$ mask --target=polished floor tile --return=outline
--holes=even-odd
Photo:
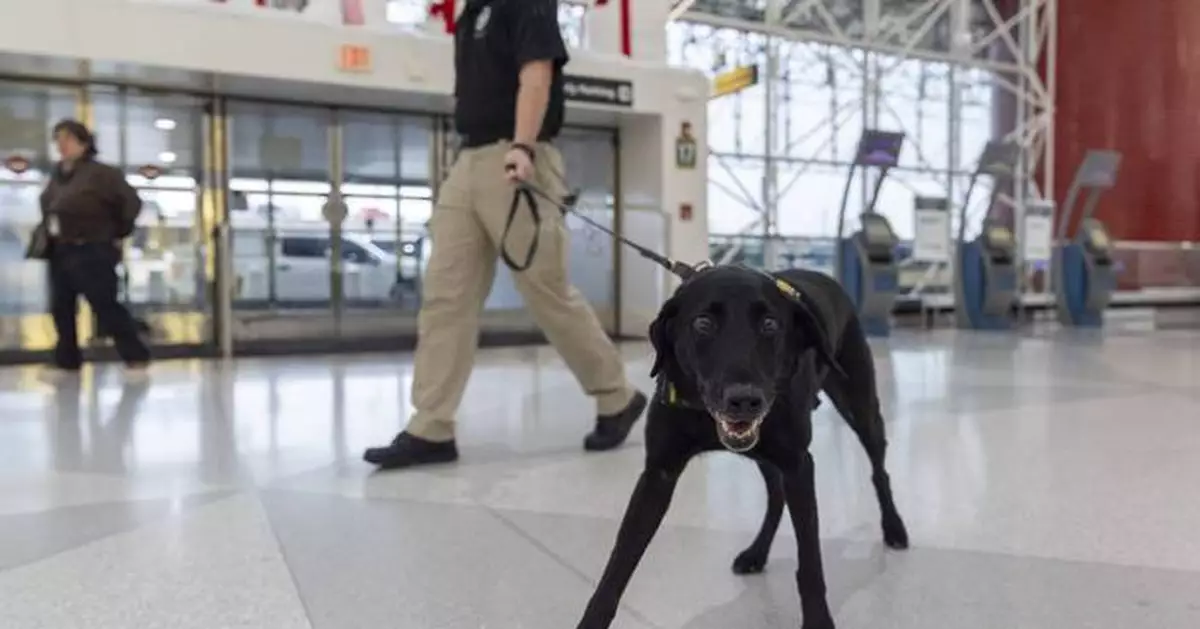
[[[148,387],[125,387],[112,367],[87,369],[78,380],[46,386],[32,368],[0,370],[0,628],[279,628],[557,629],[574,625],[601,571],[641,465],[641,436],[619,452],[585,456],[579,447],[595,409],[548,347],[482,351],[460,415],[460,464],[400,473],[376,473],[358,460],[363,448],[390,439],[409,417],[410,356],[381,356],[163,363]],[[875,345],[895,490],[915,548],[899,554],[882,549],[867,463],[854,437],[827,403],[815,416],[814,442],[829,597],[842,629],[956,627],[1043,629],[1192,628],[1200,625],[1200,512],[1193,482],[1200,470],[1200,331],[1130,328],[1095,333],[1049,329],[1013,336],[942,331],[898,334]],[[728,568],[759,526],[766,498],[755,466],[730,455],[711,454],[692,462],[666,521],[631,584],[615,627],[630,629],[762,629],[797,626],[794,541],[785,519],[766,574],[742,579]],[[648,388],[649,347],[635,342],[622,347],[632,379]]]

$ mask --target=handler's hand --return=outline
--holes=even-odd
[[[504,159],[505,171],[505,175],[508,180],[513,183],[530,180],[534,175],[534,167],[532,161],[527,153],[523,150],[514,148],[507,152]]]

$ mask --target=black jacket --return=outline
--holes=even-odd
[[[41,209],[44,218],[56,217],[59,230],[57,237],[65,241],[108,242],[128,237],[133,232],[136,219],[142,209],[142,202],[135,189],[130,186],[119,169],[90,159],[80,161],[69,171],[57,165],[40,199]]]

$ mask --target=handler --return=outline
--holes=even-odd
[[[557,24],[557,0],[468,0],[455,27],[455,126],[463,144],[458,157],[440,191],[430,224],[432,251],[423,284],[423,299],[419,314],[412,397],[415,412],[407,427],[389,446],[367,449],[363,459],[384,469],[456,461],[455,416],[472,369],[483,307],[491,288],[516,182],[529,180],[554,195],[566,195],[561,154],[550,144],[561,131],[564,117],[563,68],[569,58]],[[596,399],[598,416],[594,430],[584,440],[585,450],[609,450],[621,445],[646,407],[647,398],[627,381],[620,355],[587,302],[567,279],[568,234],[561,213],[545,203],[539,205],[541,228],[536,227],[528,208],[522,207],[508,234],[519,251],[537,236],[540,244],[528,268],[512,276],[538,326],[557,350],[586,392]]]

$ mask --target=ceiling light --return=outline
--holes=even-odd
[[[164,131],[173,131],[176,127],[176,123],[173,119],[167,118],[157,118],[154,123],[155,128]]]
[[[177,157],[176,153],[169,151],[164,151],[158,155],[159,161],[164,164],[172,164],[176,161]]]

